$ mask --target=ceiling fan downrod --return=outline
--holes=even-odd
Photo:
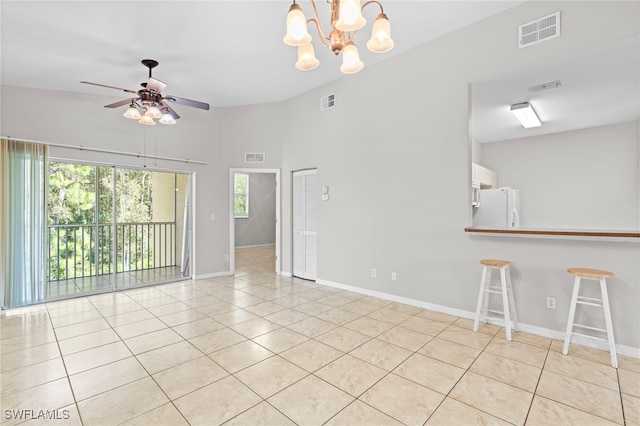
[[[149,69],[149,73],[148,78],[152,78],[152,69],[159,65],[158,61],[151,59],[144,59],[140,62]],[[147,82],[143,82],[142,84],[141,82],[141,86],[146,88],[147,84]]]

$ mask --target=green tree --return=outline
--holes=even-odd
[[[49,167],[49,195],[48,200],[49,224],[73,224],[94,223],[95,198],[95,167],[66,163],[50,162]]]
[[[153,249],[152,234],[142,225],[121,226],[116,246],[118,254],[117,265],[113,265],[112,251],[113,245],[112,225],[114,209],[114,176],[116,189],[115,206],[117,223],[125,224],[151,222],[151,201],[153,172],[143,170],[121,169],[57,162],[49,162],[48,222],[50,226],[49,239],[49,275],[51,280],[109,273],[117,266],[118,270],[133,270],[152,267],[149,263]]]
[[[248,194],[249,176],[245,173],[234,173],[234,215],[239,217],[248,215],[248,208],[247,204]]]

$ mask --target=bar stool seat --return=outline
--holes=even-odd
[[[570,268],[566,271],[574,275],[574,284],[568,319],[565,334],[563,349],[562,353],[567,356],[572,335],[575,335],[608,342],[612,367],[618,368],[617,357],[612,326],[612,322],[608,297],[606,279],[614,276],[614,273],[604,270],[585,268]],[[602,308],[604,312],[605,322],[605,329],[575,323],[576,308],[578,304],[588,306],[593,306]],[[591,297],[581,296],[580,291],[581,281],[584,280],[598,281],[600,285],[601,299]],[[578,328],[600,332],[607,334],[607,339],[574,331],[576,327]]]
[[[480,318],[483,317],[483,322],[487,323],[489,313],[503,315],[506,332],[506,339],[511,342],[511,320],[513,320],[513,330],[519,331],[518,321],[510,275],[510,268],[513,264],[511,261],[495,259],[482,259],[479,263],[483,265],[481,281],[473,330],[477,333]],[[492,293],[502,295],[502,311],[489,310],[489,298]],[[500,272],[500,285],[492,285],[492,271],[497,270]]]

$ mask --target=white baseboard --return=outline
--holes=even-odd
[[[234,275],[229,271],[224,271],[220,272],[217,272],[208,274],[196,275],[192,278],[195,280],[198,280],[212,278],[223,276],[227,276]]]
[[[469,319],[475,319],[475,312],[467,311],[427,302],[395,295],[387,293],[344,284],[321,279],[315,281],[320,284],[382,299],[456,316]],[[564,331],[554,330],[519,322],[520,331],[544,337],[562,341],[564,340]],[[599,349],[608,350],[607,343],[586,338],[579,336],[574,336],[571,343]],[[616,344],[616,350],[618,354],[640,359],[640,348],[631,347],[626,345]],[[502,326],[502,322],[497,319],[489,319],[489,323]]]
[[[221,271],[223,272],[218,272],[206,274],[196,275],[191,278],[194,280],[199,280],[219,277],[224,276],[232,276],[233,274],[229,271]],[[292,276],[291,272],[281,271],[279,275],[286,277],[292,277]]]

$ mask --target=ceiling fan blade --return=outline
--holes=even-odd
[[[152,90],[156,92],[157,93],[161,93],[167,85],[165,83],[152,77],[148,80],[146,87],[147,90]]]
[[[202,102],[197,101],[184,98],[177,97],[172,95],[170,95],[163,98],[163,99],[168,101],[173,102],[180,104],[205,110],[209,110],[210,108],[209,104]]]
[[[106,108],[114,108],[118,107],[132,103],[135,99],[125,99],[121,101],[120,101],[110,104],[103,106]]]
[[[175,120],[179,119],[180,117],[166,102],[162,101],[161,104],[160,110],[164,113],[165,112],[169,113]]]
[[[85,84],[103,87],[123,91],[129,93],[137,93],[137,91],[122,88],[108,85],[90,82],[84,81],[80,81],[80,83]]]

